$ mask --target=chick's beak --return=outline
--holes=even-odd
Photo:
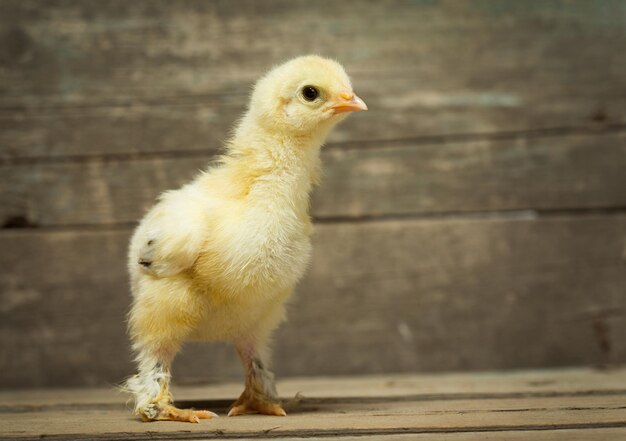
[[[368,110],[368,108],[364,101],[354,93],[341,93],[338,101],[331,106],[335,114],[347,112]]]

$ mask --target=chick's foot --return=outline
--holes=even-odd
[[[278,416],[286,416],[287,414],[279,402],[268,397],[256,394],[249,393],[245,390],[240,397],[231,407],[228,416],[236,416],[248,414],[254,414],[258,413],[267,415]]]
[[[199,423],[199,419],[211,419],[219,415],[207,410],[181,409],[169,404],[161,406],[157,404],[151,404],[141,411],[140,413],[144,421],[175,421],[195,423]]]

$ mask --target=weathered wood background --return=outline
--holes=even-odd
[[[620,0],[540,1],[229,1],[60,1],[2,0],[0,6],[0,243],[0,387],[114,384],[132,372],[124,321],[129,302],[125,263],[126,245],[134,224],[161,191],[185,182],[212,157],[245,104],[251,83],[271,65],[301,53],[318,53],[341,60],[370,109],[351,118],[336,130],[324,152],[325,180],[314,196],[313,214],[317,222],[313,263],[292,304],[289,321],[277,332],[275,369],[280,376],[486,369],[626,363],[626,3]],[[241,371],[230,347],[189,345],[175,366],[175,379],[183,383],[237,377]]]

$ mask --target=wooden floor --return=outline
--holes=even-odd
[[[177,439],[194,440],[228,438],[232,439],[267,438],[281,439],[320,438],[372,440],[448,440],[452,441],[491,440],[626,440],[626,368],[601,371],[581,369],[438,375],[393,375],[358,377],[289,379],[278,384],[289,415],[285,417],[247,416],[232,418],[223,417],[195,424],[166,422],[144,423],[137,421],[127,408],[125,396],[111,389],[0,391],[0,440],[57,439],[80,440],[87,439],[134,440]],[[224,416],[229,403],[240,393],[240,384],[222,384],[199,387],[180,387],[174,390],[180,405],[211,409]]]

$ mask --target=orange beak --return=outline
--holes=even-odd
[[[344,93],[346,92],[340,94],[340,100],[336,103],[331,106],[335,114],[347,112],[368,110],[368,108],[364,101],[359,97],[355,94],[351,93]]]

